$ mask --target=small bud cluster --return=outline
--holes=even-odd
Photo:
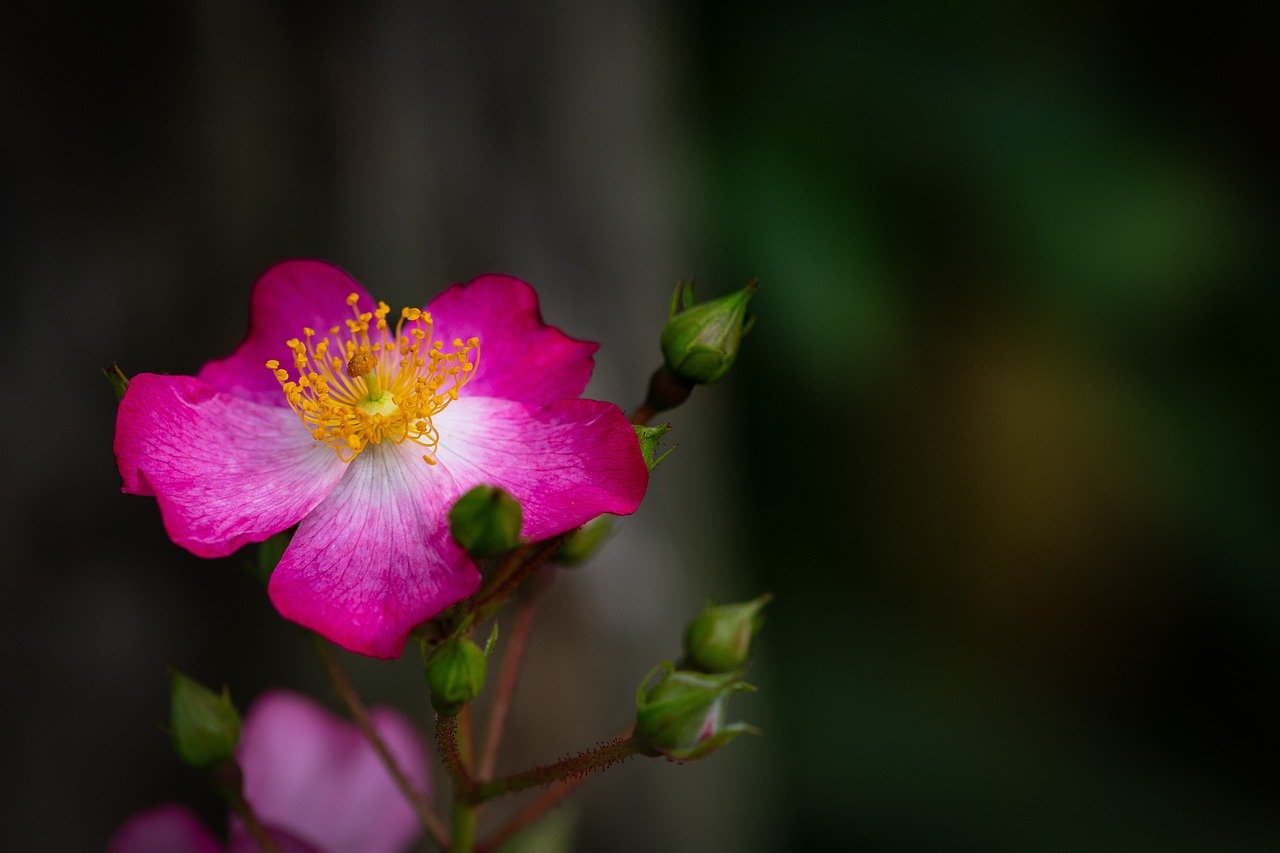
[[[739,679],[749,661],[751,639],[763,623],[759,612],[772,598],[767,593],[749,602],[719,606],[710,603],[688,626],[685,637],[685,657],[679,668],[666,661],[650,672],[637,690],[635,740],[637,749],[645,755],[661,755],[675,761],[694,760],[710,754],[744,732],[757,732],[754,728],[743,723],[726,723],[727,700],[733,693],[757,689]]]

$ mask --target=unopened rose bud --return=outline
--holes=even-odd
[[[487,656],[472,640],[462,637],[455,637],[439,645],[428,658],[425,665],[425,677],[431,692],[431,703],[437,712],[446,716],[454,714],[479,694],[483,687],[487,666]]]
[[[732,294],[695,305],[692,283],[679,283],[673,296],[669,319],[661,334],[660,342],[667,368],[678,378],[690,383],[705,384],[717,381],[729,371],[738,353],[742,336],[751,328],[746,316],[747,304],[758,287],[753,280],[742,289]]]
[[[475,557],[488,557],[511,550],[519,544],[522,521],[522,510],[518,501],[506,491],[493,486],[481,485],[473,488],[458,499],[449,512],[450,532],[467,553]]]
[[[171,676],[171,699],[170,722],[171,734],[177,754],[185,763],[202,768],[211,767],[233,756],[240,735],[241,719],[226,688],[218,694],[174,669]]]
[[[725,724],[727,699],[733,692],[755,691],[753,686],[737,680],[734,673],[715,675],[676,669],[669,661],[650,672],[637,691],[637,711],[634,742],[638,751],[649,756],[662,755],[672,760],[682,761],[703,758],[744,732],[757,732],[754,728],[742,723]],[[659,680],[651,685],[655,675],[661,672]]]
[[[592,557],[609,537],[613,527],[613,515],[602,514],[566,535],[552,559],[558,564],[569,567],[580,565]]]
[[[773,597],[767,593],[749,602],[716,606],[711,602],[689,625],[685,636],[686,664],[692,668],[711,673],[724,673],[739,670],[748,662],[752,637],[759,629],[763,621],[760,611]]]

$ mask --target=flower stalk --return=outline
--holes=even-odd
[[[499,796],[570,779],[583,778],[622,762],[637,754],[632,738],[627,734],[604,742],[591,749],[554,763],[507,776],[474,784],[470,795],[477,803]]]
[[[279,847],[271,837],[257,813],[243,795],[243,772],[235,759],[229,758],[214,768],[212,772],[214,786],[227,802],[232,811],[240,818],[255,844],[262,853],[279,853]]]
[[[497,686],[487,726],[486,735],[477,774],[481,780],[492,778],[508,712],[518,678],[519,670],[536,612],[537,602],[533,594],[521,600],[517,607],[509,634],[508,647],[501,664]]]
[[[329,643],[317,634],[312,636],[318,654],[335,691],[346,706],[356,726],[377,754],[398,788],[409,803],[434,842],[442,849],[449,849],[448,833],[441,819],[436,815],[423,795],[415,789],[413,784],[399,764],[383,739],[374,727],[367,708],[340,664]]]

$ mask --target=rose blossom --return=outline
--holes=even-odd
[[[615,405],[578,398],[590,377],[596,345],[570,338],[541,320],[534,291],[518,279],[491,274],[445,290],[421,310],[407,307],[396,318],[343,271],[319,261],[290,261],[269,269],[254,286],[249,336],[229,357],[206,364],[196,377],[142,374],[133,378],[119,406],[115,450],[126,493],[156,496],[169,537],[197,555],[213,558],[299,525],[269,582],[269,596],[281,614],[358,653],[396,658],[413,627],[476,591],[481,578],[474,564],[449,536],[446,511],[459,496],[479,483],[504,487],[524,506],[523,537],[537,541],[572,529],[602,513],[628,514],[637,508],[647,485],[647,469],[631,426]]]

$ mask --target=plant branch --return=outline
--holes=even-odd
[[[629,419],[632,424],[639,425],[643,425],[653,418],[656,413],[655,409],[647,402],[637,407],[630,415]]]
[[[487,590],[482,590],[470,601],[469,610],[477,623],[491,615],[506,602],[525,580],[553,556],[563,540],[563,534],[538,543],[524,546],[513,553],[512,557],[495,578],[495,583]]]
[[[478,779],[485,780],[492,778],[507,716],[518,678],[519,670],[536,611],[536,598],[530,594],[518,604],[509,633],[508,646],[501,664],[495,695],[488,722],[485,740],[477,773]]]
[[[437,745],[442,761],[453,783],[458,796],[463,799],[470,799],[475,785],[459,747],[458,721],[456,715],[437,715],[435,730]]]
[[[475,853],[489,853],[499,848],[519,832],[537,820],[545,813],[558,804],[574,790],[586,780],[587,776],[579,776],[553,784],[542,794],[514,816],[498,830],[476,846]]]
[[[552,784],[549,788],[515,815],[505,824],[484,841],[477,845],[475,853],[488,853],[498,848],[516,834],[535,821],[552,808],[556,806],[588,778],[588,773],[568,778]],[[629,727],[614,740],[629,740],[633,730]]]
[[[400,791],[412,807],[424,827],[438,846],[443,850],[449,849],[448,833],[443,822],[433,811],[425,796],[416,789],[374,726],[365,705],[341,666],[329,643],[318,635],[313,635],[317,652],[338,696],[346,706],[356,726],[377,754]]]
[[[602,743],[591,749],[555,763],[499,778],[474,784],[471,790],[471,798],[478,803],[502,795],[578,777],[584,777],[626,760],[636,754],[631,737],[627,734]]]

